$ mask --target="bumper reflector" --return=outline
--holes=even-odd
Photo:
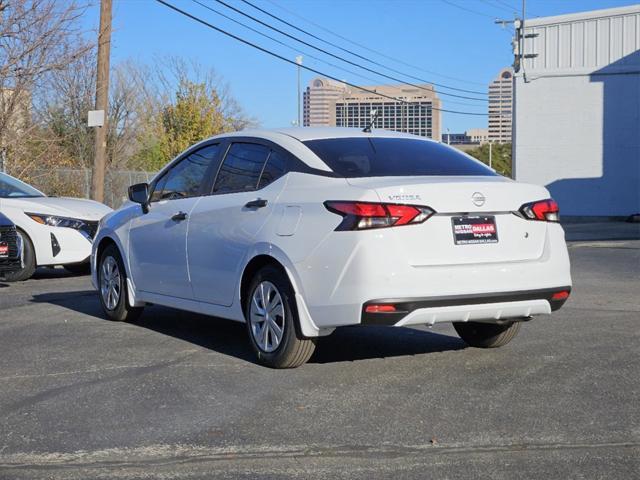
[[[569,291],[565,290],[554,293],[552,296],[552,300],[566,300],[569,296]]]
[[[374,304],[370,305],[367,305],[365,309],[365,313],[394,313],[397,311],[395,306],[390,304]]]

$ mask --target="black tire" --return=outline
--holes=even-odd
[[[129,322],[134,321],[141,315],[144,307],[131,307],[129,304],[128,292],[126,280],[126,272],[121,255],[117,247],[113,244],[106,247],[99,259],[97,268],[98,290],[98,294],[102,308],[108,319],[115,321],[125,321]],[[102,271],[105,262],[109,262],[109,265],[113,265],[110,261],[114,261],[118,271],[118,276],[113,285],[118,285],[118,296],[117,301],[114,301],[114,305],[107,305],[103,291],[103,286],[105,281]]]
[[[68,264],[63,266],[65,270],[75,275],[87,275],[91,273],[90,262],[83,262],[85,263]]]
[[[265,266],[257,272],[250,283],[244,303],[244,310],[248,336],[259,363],[269,367],[281,369],[288,368],[295,368],[307,362],[315,350],[316,344],[316,338],[306,338],[300,333],[299,319],[296,306],[294,291],[285,273],[275,266]],[[263,282],[272,284],[280,296],[285,318],[277,317],[277,321],[281,322],[283,326],[281,338],[277,347],[272,351],[267,351],[259,345],[255,337],[256,333],[254,329],[259,327],[251,321],[251,306],[254,294]],[[269,334],[273,340],[273,332],[267,332],[267,339]]]
[[[522,322],[516,321],[502,324],[497,324],[477,322],[454,322],[453,325],[459,336],[470,346],[480,348],[496,348],[507,344],[515,337],[519,330]]]
[[[26,233],[19,229],[17,229],[18,235],[22,238],[23,246],[23,267],[19,270],[15,272],[5,274],[3,279],[7,282],[15,282],[27,280],[32,277],[36,269],[36,263],[35,250],[29,237]]]

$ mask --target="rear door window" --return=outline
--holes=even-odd
[[[229,149],[221,166],[216,179],[213,191],[215,193],[228,193],[235,192],[252,191],[257,188],[261,173],[270,152],[269,148],[263,145],[248,143],[233,143]]]
[[[275,150],[272,151],[262,172],[258,187],[260,189],[265,187],[279,178],[286,173],[287,165],[287,159],[285,155]]]
[[[373,138],[359,137],[357,138],[342,138],[311,140],[302,142],[309,148],[336,173],[347,178],[360,177],[393,176],[494,176],[498,174],[482,163],[451,147],[435,142],[417,139],[403,138]]]

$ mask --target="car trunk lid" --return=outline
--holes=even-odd
[[[416,266],[524,261],[539,258],[543,255],[548,223],[526,220],[515,214],[523,204],[548,198],[549,194],[543,187],[517,183],[503,177],[381,177],[377,178],[348,178],[349,185],[374,190],[382,202],[429,206],[437,213],[422,224],[390,228],[397,247],[406,252],[409,264]],[[495,221],[497,243],[456,244],[453,224],[455,219],[457,224],[476,223],[485,225]],[[467,217],[481,217],[479,219],[466,221]]]

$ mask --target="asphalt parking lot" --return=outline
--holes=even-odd
[[[529,321],[510,345],[491,351],[467,348],[449,325],[430,329],[346,328],[322,340],[311,362],[296,370],[274,371],[254,364],[243,325],[151,306],[134,325],[104,321],[88,277],[67,275],[61,270],[40,270],[34,279],[18,284],[0,284],[0,479],[177,478],[541,478],[640,479],[640,240],[581,241],[570,245],[575,290],[566,306],[554,315]]]

